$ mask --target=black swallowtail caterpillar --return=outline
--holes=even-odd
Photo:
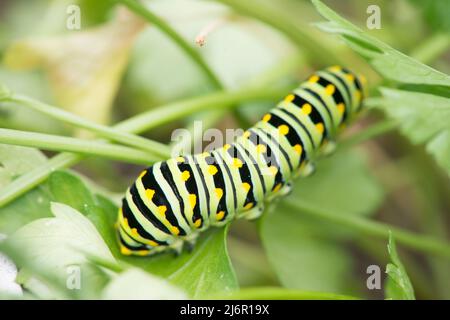
[[[182,156],[157,163],[143,171],[126,193],[119,214],[117,226],[122,254],[148,255],[170,249],[180,252],[184,243],[192,244],[200,232],[212,226],[222,226],[236,218],[254,219],[262,215],[264,203],[278,196],[287,194],[291,187],[291,180],[298,175],[308,175],[312,170],[312,164],[317,154],[330,152],[336,134],[362,107],[365,80],[344,68],[336,66],[315,73],[290,94],[251,128],[246,131],[232,143],[212,151],[194,155]]]

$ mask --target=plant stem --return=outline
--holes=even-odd
[[[336,64],[341,64],[339,58],[333,54],[333,51],[326,48],[314,38],[310,36],[302,30],[302,26],[300,26],[280,11],[265,7],[261,2],[256,2],[253,0],[248,0],[244,1],[240,0],[213,0],[222,3],[245,15],[250,16],[271,26],[290,38],[298,47],[307,49],[306,53],[308,60],[315,63],[319,62],[323,65]]]
[[[222,294],[222,295],[213,296],[213,299],[250,300],[354,300],[359,298],[331,293],[308,291],[299,290],[276,287],[248,287],[227,295]]]
[[[412,52],[411,52],[410,56],[417,60],[421,61],[423,63],[428,64],[432,62],[441,55],[449,49],[450,45],[450,36],[446,33],[437,33],[419,44],[420,45]]]
[[[183,117],[191,113],[204,110],[211,108],[220,108],[233,107],[236,102],[243,101],[274,99],[281,97],[288,89],[268,90],[264,88],[255,89],[249,90],[243,90],[232,92],[219,92],[209,95],[173,103],[158,108],[128,119],[112,127],[113,130],[136,134],[144,131]],[[83,159],[83,155],[68,153],[61,153],[48,161],[44,164],[31,170],[25,174],[19,177],[3,188],[0,193],[0,208],[16,198],[44,181],[55,170],[69,167],[77,163]]]
[[[145,152],[131,148],[98,141],[86,140],[68,137],[16,130],[4,129],[0,129],[0,143],[30,147],[54,151],[62,151],[79,153],[85,155],[99,156],[122,161],[140,164],[146,164],[162,160],[161,157],[152,156]]]
[[[164,144],[154,141],[135,135],[119,131],[112,128],[94,123],[79,116],[45,103],[43,103],[25,96],[16,94],[12,94],[12,95],[2,100],[15,103],[25,106],[49,116],[55,119],[62,121],[80,128],[86,129],[97,134],[98,136],[102,137],[147,151],[165,158],[170,157],[170,148]]]
[[[373,125],[369,127],[361,132],[355,134],[341,141],[338,145],[338,150],[344,150],[357,144],[367,141],[384,134],[398,128],[398,122],[394,120],[384,120]]]
[[[117,2],[122,4],[132,11],[146,20],[150,23],[154,25],[174,41],[174,43],[180,47],[202,70],[209,80],[213,83],[215,87],[219,89],[223,88],[223,87],[220,81],[215,75],[210,68],[206,63],[203,58],[196,49],[192,46],[183,38],[168,24],[164,20],[153,13],[140,3],[138,1],[130,0],[116,0]]]
[[[349,227],[365,234],[381,238],[388,239],[390,230],[392,232],[397,242],[414,249],[423,252],[431,253],[448,258],[450,258],[450,244],[436,239],[432,237],[417,234],[383,223],[368,220],[359,216],[341,214],[332,212],[328,212],[319,208],[311,206],[297,199],[286,199],[286,203],[296,210],[301,211],[302,214],[308,214],[312,216],[324,219],[331,223],[335,223]]]
[[[9,184],[1,189],[0,196],[0,208],[7,204],[21,195],[30,190],[42,182],[45,181],[52,172],[62,168],[66,168],[71,166],[82,160],[83,156],[79,154],[66,153],[62,153],[55,156],[41,165],[32,169],[14,180]]]
[[[132,130],[134,132],[142,132],[153,128],[187,116],[193,113],[210,109],[222,109],[231,107],[238,102],[273,99],[277,99],[283,96],[290,88],[269,89],[261,88],[253,89],[242,89],[238,91],[230,92],[225,91],[217,92],[204,96],[184,100],[166,105],[141,114],[124,121],[117,125],[115,129],[128,132]]]

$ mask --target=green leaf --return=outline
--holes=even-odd
[[[226,248],[226,236],[228,228],[222,228],[212,232],[208,235],[204,234],[205,238],[192,253],[187,255],[187,259],[181,264],[177,264],[176,268],[173,268],[168,278],[171,282],[185,289],[194,298],[206,298],[209,294],[219,292],[229,292],[238,288],[236,277]]]
[[[164,254],[144,259],[135,258],[123,259],[127,262],[132,262],[136,265],[139,265],[147,271],[154,274],[164,277],[174,284],[185,290],[191,298],[206,298],[211,294],[222,292],[230,292],[238,288],[236,276],[226,249],[226,239],[227,228],[222,228],[206,232],[200,235],[200,239],[192,252],[184,251],[180,256],[176,257],[172,254]]]
[[[84,183],[80,178],[73,174],[65,171],[57,171],[52,173],[48,181],[53,201],[63,203],[84,214],[87,214],[87,206],[95,206],[95,198],[85,185]]]
[[[85,267],[88,262],[87,255],[94,255],[106,261],[114,263],[115,261],[108,248],[92,223],[80,213],[74,209],[66,205],[58,203],[51,203],[51,210],[55,217],[39,219],[24,226],[15,232],[7,241],[16,247],[29,261],[31,261],[41,269],[53,275],[63,283],[68,281],[69,268],[74,267],[80,267],[80,274],[84,277],[90,279],[84,287],[87,294],[93,290],[87,290],[92,282],[92,277],[99,278],[98,270]],[[97,281],[97,283],[104,284],[104,281]]]
[[[400,260],[397,252],[393,235],[390,233],[389,239],[388,250],[392,263],[389,263],[386,268],[386,273],[388,274],[388,278],[387,283],[385,287],[385,294],[387,299],[404,300],[415,300],[414,290],[404,267]]]
[[[398,51],[381,41],[365,33],[360,29],[342,17],[318,0],[311,0],[320,14],[330,22],[316,24],[324,31],[341,35],[345,42],[354,50],[368,60],[375,69],[386,78],[402,83],[420,84],[450,86],[450,77],[447,75],[417,61]]]
[[[31,148],[15,146],[5,145],[0,144],[0,189],[8,184],[13,180],[19,176],[27,172],[37,166],[44,163],[47,159],[39,150]]]
[[[450,175],[450,99],[425,93],[414,92],[383,88],[381,91],[384,98],[381,101],[380,106],[386,113],[390,117],[399,121],[401,132],[409,138],[413,144],[426,144],[426,149]]]
[[[12,233],[22,226],[37,219],[51,216],[50,208],[51,194],[46,183],[36,188],[19,197],[14,202],[10,203],[4,207],[0,208],[0,233],[8,234]]]
[[[342,292],[348,289],[348,271],[351,267],[351,257],[339,241],[354,236],[349,232],[334,225],[328,225],[320,221],[303,216],[301,211],[293,210],[290,203],[307,203],[314,207],[320,208],[332,212],[354,215],[369,215],[379,206],[383,198],[383,193],[381,188],[367,170],[364,157],[359,153],[346,151],[338,153],[332,157],[319,161],[316,172],[313,176],[299,180],[295,185],[292,194],[286,199],[281,199],[280,204],[275,208],[266,213],[261,222],[260,234],[269,259],[283,286],[294,289],[334,292]]]
[[[116,277],[107,285],[102,294],[102,299],[113,300],[117,299],[134,300],[168,300],[187,299],[188,297],[184,292],[168,282],[168,281],[145,272],[137,268],[131,268]]]
[[[11,203],[6,206],[0,208],[0,233],[9,234],[13,232],[22,226],[36,219],[50,216],[49,204],[51,195],[48,189],[47,185],[43,184],[38,187],[28,192]],[[6,186],[17,177],[46,162],[46,157],[39,151],[32,148],[20,147],[5,145],[0,145],[0,190]]]
[[[54,171],[46,182],[41,184],[36,188],[28,192],[3,208],[0,208],[0,232],[8,234],[12,233],[20,227],[32,221],[37,219],[51,216],[50,207],[50,202],[52,201],[66,204],[86,215],[93,221],[97,228],[112,228],[113,223],[107,224],[101,222],[101,214],[97,211],[102,210],[100,205],[97,205],[97,200],[87,187],[81,177],[68,171]],[[19,160],[15,165],[11,159],[11,166],[8,161],[4,174],[11,175],[15,175],[11,172],[20,172],[28,170],[32,164],[26,161],[21,164]],[[19,159],[27,157],[33,161],[34,149],[25,148],[19,148],[24,150],[14,155]],[[39,157],[34,161],[37,165]],[[102,235],[104,230],[99,230]],[[99,216],[94,216],[98,213]]]

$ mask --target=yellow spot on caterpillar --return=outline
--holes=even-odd
[[[271,166],[270,168],[269,166],[269,170],[272,175],[276,175],[278,171],[278,170],[275,166]]]
[[[176,161],[179,163],[183,163],[185,159],[183,159],[185,158],[180,156],[176,158]]]
[[[225,144],[223,147],[223,148],[225,151],[231,148],[231,145],[229,144]]]
[[[300,144],[296,144],[294,147],[294,150],[299,154],[303,153],[302,152],[302,146]]]
[[[122,224],[123,222],[123,226],[127,229],[129,229],[130,228],[128,222],[127,218],[124,218]]]
[[[233,161],[232,166],[235,168],[240,168],[244,165],[243,164],[241,160],[237,158],[233,158]]]
[[[338,112],[342,115],[344,113],[345,109],[345,105],[343,103],[339,103],[337,106]]]
[[[218,170],[216,166],[214,165],[210,165],[209,164],[208,169],[209,174],[214,175],[218,172]]]
[[[319,78],[319,77],[320,76],[315,75],[311,76],[308,80],[309,81],[307,82],[314,83],[318,82]]]
[[[279,184],[278,184],[274,187],[273,192],[275,192],[275,193],[279,191],[281,189],[282,185],[280,182]]]
[[[248,210],[252,208],[254,204],[250,202],[251,203],[246,204],[244,207],[244,209]]]
[[[323,123],[317,123],[316,126],[317,130],[322,134],[324,131],[324,127]]]
[[[208,152],[203,152],[201,155],[206,158],[206,157],[210,156],[210,153]]]
[[[197,219],[194,223],[194,225],[197,229],[198,228],[201,226],[202,220],[201,219]]]
[[[148,255],[150,251],[148,250],[140,250],[136,251],[136,254],[140,256],[144,256]]]
[[[247,192],[249,191],[251,187],[249,183],[245,182],[243,183],[242,184],[243,189]]]
[[[328,69],[331,71],[337,72],[340,71],[342,68],[341,67],[336,65],[337,66],[333,66]]]
[[[218,220],[222,220],[225,214],[225,212],[223,211],[218,211],[220,212],[216,213],[216,219]]]
[[[215,188],[215,192],[218,199],[220,200],[222,198],[223,194],[223,189],[221,188]]]
[[[131,231],[132,235],[139,235],[136,228],[132,228]]]
[[[192,209],[196,206],[197,198],[196,194],[189,194],[189,202]]]
[[[146,197],[149,199],[147,200],[152,200],[153,197],[155,193],[156,192],[152,189],[146,189],[145,191]]]
[[[353,82],[355,78],[353,74],[347,74],[346,77],[348,81]]]
[[[257,154],[258,153],[265,153],[267,152],[267,148],[266,146],[262,144],[258,144],[256,147]]]
[[[243,134],[244,139],[245,138],[249,138],[251,134],[250,133],[249,131],[245,131]]]
[[[270,121],[271,117],[271,115],[270,114],[266,114],[262,119],[263,122],[267,122]]]
[[[289,94],[289,95],[285,97],[284,101],[287,103],[288,103],[292,102],[295,98],[294,94]]]
[[[171,229],[172,234],[177,235],[180,233],[179,228],[175,226],[172,226]]]
[[[151,246],[155,247],[159,245],[158,243],[152,240],[148,240],[148,242]]]
[[[189,171],[185,170],[186,171],[183,171],[181,175],[181,179],[184,181],[186,181],[190,178],[190,174]]]
[[[130,255],[132,254],[131,250],[126,247],[122,245],[120,248],[121,254],[126,255]]]
[[[331,96],[335,91],[335,86],[331,84],[330,84],[326,86],[325,91],[326,94]]]
[[[281,135],[285,135],[288,134],[289,130],[289,127],[288,126],[283,124],[284,125],[280,125],[278,128],[279,131]]]
[[[158,209],[158,213],[161,217],[165,218],[166,217],[165,214],[167,210],[167,207],[163,205],[162,206],[158,206],[157,211]]]
[[[304,103],[301,109],[304,114],[308,115],[312,112],[312,108],[310,104],[309,103],[305,103],[305,105]]]
[[[140,174],[138,178],[141,179],[147,172],[147,170],[143,170]]]

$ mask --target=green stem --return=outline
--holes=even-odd
[[[243,89],[238,91],[230,92],[223,91],[210,94],[205,96],[197,97],[176,102],[154,109],[131,118],[122,122],[114,128],[124,131],[142,132],[158,126],[166,124],[194,113],[210,109],[223,109],[233,107],[235,103],[258,100],[277,99],[283,96],[290,89],[286,88],[272,89],[258,88],[256,89]]]
[[[224,294],[213,296],[212,299],[246,300],[354,300],[359,298],[331,293],[307,291],[274,287],[248,287],[227,295]]]
[[[192,46],[183,38],[168,24],[162,19],[149,10],[139,2],[132,0],[116,0],[117,2],[122,4],[132,11],[146,20],[150,23],[154,25],[174,41],[174,43],[180,47],[202,70],[209,80],[213,83],[215,87],[219,89],[223,88],[221,83],[196,49]]]
[[[412,52],[411,52],[410,56],[426,64],[432,63],[433,61],[447,51],[450,46],[450,36],[446,33],[437,33],[432,36],[419,44],[419,46]]]
[[[28,147],[33,147],[45,150],[56,151],[62,151],[78,153],[85,155],[90,155],[104,157],[116,160],[141,164],[163,160],[161,157],[156,157],[142,151],[127,147],[101,142],[47,134],[7,129],[0,129],[0,143],[5,144],[18,145]]]
[[[20,176],[9,184],[1,189],[0,196],[0,208],[36,186],[47,179],[50,174],[54,171],[62,168],[66,168],[71,166],[82,160],[83,156],[79,154],[66,153],[62,153],[55,156],[41,165],[32,169],[25,174]]]
[[[364,234],[386,239],[389,239],[389,232],[391,231],[398,243],[402,243],[404,245],[422,252],[426,252],[445,257],[450,259],[450,244],[428,236],[416,234],[387,224],[368,220],[359,216],[340,214],[333,212],[329,212],[300,201],[296,198],[294,202],[292,199],[286,199],[286,203],[296,210],[300,210],[302,214],[308,214],[312,216],[325,219],[331,223],[335,223],[349,227]]]
[[[302,26],[294,22],[295,21],[278,10],[266,7],[260,2],[257,3],[253,0],[248,0],[244,1],[240,0],[213,0],[222,3],[245,15],[250,16],[271,26],[285,35],[299,47],[307,49],[307,56],[309,61],[316,63],[318,62],[324,65],[335,64],[340,64],[340,59],[332,53],[334,52],[326,48],[313,37],[302,30]]]
[[[164,144],[154,141],[135,135],[119,131],[112,128],[94,123],[79,116],[53,106],[38,101],[22,95],[13,94],[8,97],[4,98],[3,101],[12,102],[25,106],[49,116],[55,119],[62,121],[80,128],[86,129],[97,134],[98,136],[127,145],[135,147],[152,153],[164,158],[170,157],[170,148]]]
[[[394,120],[386,120],[377,123],[369,127],[361,132],[355,134],[341,141],[338,146],[339,150],[344,150],[357,144],[367,141],[384,134],[388,132],[392,131],[398,128],[398,122]]]
[[[243,90],[232,92],[219,92],[209,95],[173,103],[161,107],[136,116],[128,119],[112,127],[113,130],[136,134],[158,126],[184,117],[194,112],[215,108],[234,107],[236,102],[245,101],[271,99],[279,99],[288,89],[268,90],[264,88],[259,89]],[[44,164],[29,171],[1,189],[0,196],[0,207],[5,205],[42,182],[55,170],[69,167],[77,163],[83,159],[83,155],[68,153],[62,153],[52,158]]]

